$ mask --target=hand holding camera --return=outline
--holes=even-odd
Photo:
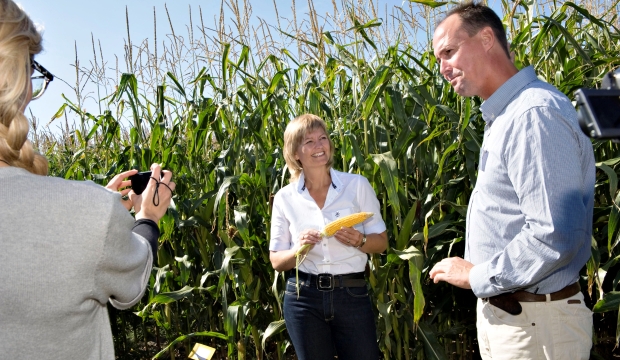
[[[139,172],[135,169],[123,172],[114,176],[106,186],[110,190],[119,192],[124,198],[128,195],[128,199],[122,199],[123,205],[129,210],[133,207],[136,214],[136,219],[150,219],[156,222],[165,214],[170,203],[176,184],[172,180],[172,172],[166,170],[162,170],[160,164],[151,164],[151,171]],[[128,178],[128,180],[122,180]]]
[[[122,197],[121,201],[123,205],[127,210],[131,210],[133,206],[132,202],[128,198],[128,194],[133,189],[129,186],[132,186],[131,179],[138,171],[134,169],[115,175],[105,187],[109,190],[120,193]],[[123,180],[127,178],[128,176],[130,180]]]
[[[136,195],[141,195],[146,188],[148,183],[151,179],[152,175],[152,171],[141,172],[135,173],[129,177],[131,189]]]
[[[136,177],[132,182],[132,190],[129,194],[129,198],[133,204],[136,219],[150,219],[156,222],[165,214],[170,203],[176,184],[172,180],[172,172],[164,170],[162,172],[160,164],[152,164],[150,174],[147,173]],[[133,188],[135,182],[139,195]],[[143,184],[146,179],[146,186],[142,189]],[[148,181],[146,178],[148,175]]]

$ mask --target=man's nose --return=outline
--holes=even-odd
[[[447,73],[450,71],[450,67],[447,63],[446,61],[441,61],[440,64],[440,74],[445,78]]]

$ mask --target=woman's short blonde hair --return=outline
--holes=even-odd
[[[48,164],[45,157],[35,152],[32,145],[27,138],[29,130],[29,123],[23,112],[29,100],[27,96],[31,83],[32,65],[31,63],[35,55],[42,51],[41,36],[31,19],[13,0],[0,0],[0,159],[7,161],[10,165],[23,168],[32,173],[46,175],[48,171]]]
[[[328,140],[330,145],[330,157],[325,169],[329,170],[333,164],[333,156],[335,149],[335,147],[328,133],[326,124],[324,120],[317,116],[312,114],[303,114],[292,120],[287,126],[284,135],[284,147],[283,151],[284,157],[291,175],[290,181],[293,182],[298,179],[303,169],[301,162],[295,158],[296,151],[301,144],[307,133],[311,132],[318,129],[322,129],[328,136]]]

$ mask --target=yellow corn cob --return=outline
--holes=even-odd
[[[339,230],[343,227],[351,227],[360,223],[373,216],[374,214],[371,212],[359,212],[344,217],[340,219],[333,221],[326,225],[322,233],[321,233],[324,237],[328,237],[333,236],[335,232]]]
[[[373,216],[375,214],[371,212],[359,212],[344,217],[340,219],[333,221],[326,225],[324,229],[320,234],[324,237],[329,237],[334,235],[336,231],[340,230],[343,227],[351,227],[356,225],[360,223]],[[305,260],[306,254],[302,255],[302,254],[311,244],[305,244],[295,253],[296,261],[296,287],[298,298],[299,294],[298,269],[300,264]]]
[[[351,227],[356,225],[360,223],[373,216],[375,214],[371,212],[358,212],[344,217],[340,219],[333,221],[326,225],[321,234],[324,237],[329,237],[334,235],[336,231],[340,230],[343,227]],[[298,256],[306,249],[311,245],[306,244],[299,249],[295,255]]]

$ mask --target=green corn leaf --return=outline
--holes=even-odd
[[[394,210],[397,218],[400,218],[400,200],[398,195],[399,187],[399,183],[397,165],[390,152],[383,154],[375,154],[371,155],[374,162],[379,166],[382,180],[387,191],[390,204]]]
[[[454,151],[458,149],[460,144],[458,143],[453,143],[444,151],[438,165],[438,170],[435,179],[439,180],[444,169],[444,163],[449,154]]]
[[[184,286],[182,289],[175,291],[163,293],[158,294],[149,301],[149,304],[167,304],[173,302],[178,301],[185,298],[189,296],[195,288],[188,286]]]
[[[47,125],[51,124],[52,121],[61,117],[65,114],[66,107],[69,106],[67,103],[64,103],[52,117],[47,124]],[[64,99],[64,93],[62,96],[63,96]]]
[[[412,205],[407,214],[400,230],[398,234],[396,245],[396,249],[394,250],[399,250],[404,249],[407,245],[411,236],[411,230],[413,223],[418,215],[417,211],[419,203],[419,200],[416,200]]]
[[[617,191],[618,185],[618,178],[615,172],[611,167],[604,163],[597,163],[597,168],[601,169],[602,170],[607,174],[609,181],[609,192],[611,196],[615,195]]]
[[[409,0],[410,2],[415,3],[416,3],[431,7],[431,8],[435,8],[443,6],[449,3],[447,2],[439,2],[431,0]]]
[[[362,168],[365,163],[365,159],[362,153],[359,145],[360,143],[355,134],[353,134],[349,132],[348,131],[345,135],[345,136],[348,140],[347,144],[349,145],[355,158],[358,167]]]
[[[620,209],[617,207],[620,206],[620,194],[618,194],[615,200],[614,205],[611,206],[611,210],[608,221],[608,244],[607,248],[609,253],[611,254],[613,250],[618,243],[620,239],[618,235],[619,233],[620,227],[618,226],[620,221]]]
[[[384,344],[387,349],[391,351],[392,345],[390,339],[390,335],[392,332],[392,316],[391,312],[392,302],[384,303],[377,299],[377,308],[382,317],[384,321],[385,328],[384,339]]]
[[[620,292],[616,291],[606,293],[604,297],[595,304],[593,308],[593,312],[598,313],[613,311],[618,311],[620,307]]]
[[[417,324],[423,315],[425,304],[425,299],[422,288],[421,279],[421,275],[424,262],[424,255],[420,250],[413,246],[411,246],[403,251],[393,250],[401,259],[409,262],[409,279],[412,287],[413,295],[413,319],[415,324]],[[401,302],[406,302],[403,298]]]
[[[285,320],[279,320],[271,322],[265,330],[262,337],[262,347],[264,350],[266,343],[266,342],[271,336],[276,335],[280,333],[286,329],[286,327]]]
[[[231,176],[225,178],[220,187],[216,196],[215,201],[214,207],[217,208],[221,199],[228,189],[231,186],[239,181],[240,176]]]
[[[552,25],[559,29],[563,36],[567,40],[572,44],[574,48],[583,60],[590,64],[592,64],[590,57],[583,49],[577,41],[563,25],[559,22],[552,18],[543,15],[542,17],[548,21]]]
[[[365,30],[366,29],[374,27],[378,27],[382,25],[381,21],[374,19],[364,24],[359,23],[355,14],[351,11],[350,16],[355,25],[354,27],[347,29],[347,31],[354,30],[360,34],[368,44],[369,44],[376,50],[378,50],[376,44],[372,41],[368,35]]]
[[[319,46],[316,43],[300,38],[283,31],[280,29],[279,28],[279,32],[288,37],[306,44],[316,48]]]
[[[421,340],[424,346],[424,352],[426,356],[425,358],[431,360],[446,360],[448,359],[442,349],[444,347],[439,344],[436,335],[433,331],[430,326],[423,321],[418,322],[417,333]]]
[[[234,349],[236,345],[235,334],[237,332],[238,324],[238,320],[241,306],[237,305],[231,305],[226,308],[226,315],[224,323],[224,327],[228,336],[228,351],[229,355],[234,354]]]
[[[172,80],[176,87],[171,87],[185,98],[187,97],[183,86],[180,83],[176,76],[171,72],[167,72],[167,74],[166,75]]]
[[[599,162],[595,163],[596,167],[599,167],[603,165],[606,165],[611,167],[616,165],[620,163],[620,157],[615,157],[617,158],[614,158]]]
[[[382,94],[389,81],[393,75],[392,67],[387,64],[379,67],[379,68],[367,87],[361,100],[363,106],[362,117],[365,119],[369,117],[370,113],[376,102],[380,94]]]

